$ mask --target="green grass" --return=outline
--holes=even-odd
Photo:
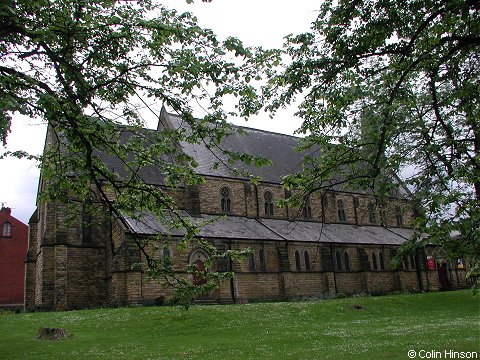
[[[229,359],[408,359],[407,350],[433,350],[443,352],[447,350],[477,352],[480,359],[480,298],[469,291],[450,292],[374,297],[352,298],[311,302],[267,303],[215,306],[193,306],[187,311],[180,308],[164,307],[101,309],[65,312],[8,314],[0,314],[0,359]],[[65,328],[72,336],[66,340],[54,341],[35,339],[40,326]],[[361,304],[363,309],[353,309],[353,304]]]

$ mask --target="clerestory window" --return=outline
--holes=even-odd
[[[401,208],[400,207],[396,207],[395,212],[396,222],[397,226],[403,226],[404,221],[403,218],[403,213]]]
[[[339,199],[337,202],[337,206],[338,220],[341,222],[345,222],[346,220],[346,214],[344,206],[344,204],[343,200]]]
[[[274,214],[273,194],[269,191],[266,191],[264,194],[264,205],[265,215],[269,216],[273,216]]]
[[[222,187],[221,192],[221,212],[226,213],[230,213],[232,210],[230,194],[230,189],[227,187]]]
[[[302,213],[304,218],[307,219],[311,219],[312,217],[312,209],[311,205],[310,198],[307,198],[304,206],[303,209]]]
[[[368,207],[369,221],[371,224],[375,224],[377,223],[376,218],[376,213],[375,204],[373,203],[369,203]]]

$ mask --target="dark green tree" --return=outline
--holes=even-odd
[[[180,216],[171,194],[179,185],[196,185],[204,180],[195,173],[196,162],[173,145],[182,141],[205,144],[218,148],[221,138],[231,130],[225,120],[227,116],[248,115],[251,106],[248,101],[240,103],[237,114],[223,111],[224,97],[243,95],[253,99],[253,90],[247,80],[255,75],[255,67],[244,60],[252,58],[251,51],[245,48],[239,40],[231,37],[221,43],[210,30],[200,28],[192,15],[169,10],[152,1],[77,0],[71,1],[30,0],[5,0],[0,2],[0,138],[5,144],[16,113],[47,122],[53,139],[49,150],[39,157],[44,185],[41,196],[44,201],[59,201],[92,208],[91,189],[98,194],[101,205],[117,216],[128,214],[132,217],[149,211],[174,227],[185,229],[185,242],[192,241],[199,228]],[[193,286],[171,267],[148,256],[147,245],[139,240],[138,244],[147,257],[149,274],[161,276],[187,297],[193,293],[210,289],[219,277],[232,274],[214,273],[202,288]],[[161,132],[144,132],[144,116],[158,116],[151,104],[164,104],[181,116],[189,124],[188,128]],[[146,167],[155,167],[165,176],[164,185],[172,191],[145,183],[138,171]],[[120,169],[109,168],[104,161],[106,157],[115,157],[122,164]],[[200,106],[204,109],[203,116],[193,118],[193,109]],[[212,259],[232,254],[219,254],[210,246]],[[30,156],[21,151],[2,156]]]
[[[429,235],[428,241],[441,245],[451,259],[462,258],[470,260],[474,270],[478,272],[480,249],[480,26],[479,2],[469,0],[412,0],[397,2],[388,0],[360,1],[327,1],[323,4],[310,32],[288,36],[285,49],[288,60],[284,68],[270,80],[265,92],[269,109],[274,111],[301,98],[297,114],[304,120],[299,132],[305,134],[304,148],[315,154],[306,157],[303,171],[285,178],[286,185],[301,188],[306,192],[328,188],[336,182],[352,188],[370,188],[379,197],[389,196],[401,186],[411,189],[411,196],[418,204],[422,214],[415,227]],[[386,181],[401,173],[405,181]]]

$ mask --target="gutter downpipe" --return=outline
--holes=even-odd
[[[333,250],[334,250],[333,246],[333,242],[331,242],[330,245],[331,256],[332,266],[334,282],[334,286],[335,294],[337,294],[337,289],[336,272],[336,268],[334,260]]]
[[[234,277],[233,276],[230,280],[230,285],[231,297],[234,304],[238,302],[237,301],[235,291]],[[230,256],[229,259],[229,271],[232,272],[233,272],[233,262]],[[228,249],[231,250],[231,240],[229,240],[228,245]]]

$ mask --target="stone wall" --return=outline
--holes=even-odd
[[[92,228],[89,238],[85,238],[84,227],[80,220],[81,208],[80,204],[76,208],[52,202],[38,206],[38,216],[30,222],[29,244],[26,261],[26,278],[25,307],[33,307],[59,310],[100,306],[106,304],[108,300],[106,285],[106,249],[110,250],[110,240],[109,227],[102,216],[92,217],[95,221],[91,224]]]
[[[161,280],[150,279],[141,268],[134,268],[135,263],[146,263],[133,238],[126,233],[126,229],[121,220],[96,217],[97,221],[86,239],[82,219],[82,204],[75,209],[53,203],[39,204],[37,218],[30,224],[29,247],[26,265],[26,282],[25,305],[54,309],[67,309],[109,305],[142,303],[151,304],[172,296],[172,291],[164,288]],[[385,293],[397,290],[438,290],[440,286],[437,270],[425,270],[423,252],[412,268],[411,263],[403,269],[393,270],[389,263],[397,247],[382,245],[294,242],[280,241],[211,239],[219,249],[252,249],[251,260],[233,261],[231,267],[236,274],[235,279],[222,281],[218,290],[213,291],[205,298],[220,302],[244,301],[250,299],[277,299],[327,296],[336,293]],[[197,196],[200,213],[220,214],[221,188],[228,187],[232,199],[230,216],[271,217],[290,220],[304,218],[301,209],[275,206],[273,215],[264,214],[264,193],[270,190],[275,202],[292,195],[277,184],[261,183],[257,185],[241,180],[209,177],[207,182],[193,189],[182,189],[171,192],[181,207],[188,208],[192,203],[187,197]],[[310,221],[371,225],[370,207],[373,199],[365,195],[343,192],[311,193],[309,200],[312,215]],[[408,203],[392,199],[390,204],[373,206],[375,225],[388,224],[395,227],[400,208],[403,226],[409,226],[414,214]],[[167,247],[175,269],[183,271],[200,249],[199,244],[191,244],[185,249],[177,249],[176,238],[164,243],[159,241],[157,249],[149,249],[154,257],[161,260],[164,248]],[[461,287],[467,284],[458,269],[449,269],[448,276],[453,287]],[[230,270],[230,263],[225,261],[211,270]],[[383,267],[380,263],[380,253],[383,258]]]
[[[336,191],[316,192],[309,196],[309,206],[312,214],[307,220],[304,216],[303,208],[287,207],[279,207],[278,201],[287,199],[290,195],[281,185],[261,182],[257,185],[241,179],[206,177],[206,182],[198,187],[200,203],[200,212],[207,214],[221,214],[221,188],[226,187],[230,190],[231,200],[231,215],[253,217],[271,217],[281,219],[323,221],[330,223],[341,223],[363,225],[386,225],[392,227],[409,227],[413,224],[414,214],[413,209],[409,202],[392,198],[387,200],[386,204],[380,204],[371,196],[363,194]],[[265,214],[264,203],[265,191],[271,191],[275,204],[273,217]],[[397,223],[397,215],[401,215],[401,224]],[[184,204],[187,200],[178,199],[180,205]],[[184,196],[188,198],[188,192]],[[339,206],[344,206],[340,210]]]

